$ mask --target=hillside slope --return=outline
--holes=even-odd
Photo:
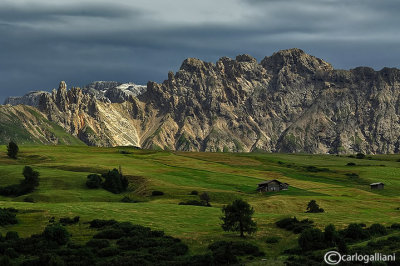
[[[60,126],[46,119],[36,108],[24,105],[12,106],[0,106],[0,144],[5,144],[12,140],[13,140],[20,144],[53,144],[76,145],[85,145],[81,140],[65,132],[65,130]]]

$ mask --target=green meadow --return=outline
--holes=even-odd
[[[258,231],[245,239],[261,247],[269,259],[283,260],[283,250],[297,246],[297,235],[276,227],[274,223],[280,219],[291,216],[301,219],[309,218],[321,229],[332,222],[339,230],[354,222],[368,224],[379,223],[390,225],[400,220],[400,155],[384,155],[368,156],[364,159],[349,158],[349,156],[293,154],[246,153],[203,153],[138,150],[124,147],[104,148],[81,146],[21,146],[18,160],[7,158],[5,146],[0,146],[0,186],[16,184],[23,180],[22,171],[26,164],[40,172],[40,185],[32,194],[16,197],[0,197],[0,207],[13,207],[21,211],[16,215],[20,223],[0,228],[0,232],[17,231],[23,237],[42,232],[51,217],[55,218],[80,216],[81,222],[68,228],[74,241],[83,243],[91,236],[85,222],[95,219],[112,219],[144,225],[182,239],[190,248],[192,254],[204,252],[210,243],[220,240],[239,240],[238,233],[224,232],[221,228],[221,207],[237,198],[247,200],[255,210],[254,218],[258,226]],[[121,194],[114,194],[102,189],[88,189],[85,185],[87,174],[100,173],[119,167],[130,182],[128,191]],[[265,194],[256,192],[257,183],[274,178],[289,184],[289,190]],[[189,195],[194,190],[210,194],[212,207],[178,205],[179,202],[200,199],[195,195]],[[307,203],[313,199],[324,209],[325,213],[305,213]],[[369,183],[382,182],[386,185],[383,190],[370,190]],[[281,240],[276,244],[266,244],[265,239],[276,235]],[[138,203],[124,203],[120,201],[126,195]],[[164,191],[164,196],[151,196],[153,190]],[[27,196],[34,198],[34,203],[24,201]],[[348,166],[351,162],[356,165]]]

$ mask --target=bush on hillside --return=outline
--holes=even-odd
[[[17,224],[18,222],[16,216],[16,210],[14,209],[0,208],[0,226],[3,226],[11,224]]]
[[[194,200],[190,200],[185,202],[180,202],[179,205],[187,205],[200,206],[204,206],[209,207],[209,205],[206,205],[206,203],[202,201]]]
[[[400,230],[400,223],[395,223],[391,225],[391,229]]]
[[[109,226],[111,226],[117,223],[117,221],[113,220],[107,220],[95,219],[89,222],[91,228],[101,228]]]
[[[23,176],[25,177],[20,183],[20,184],[11,185],[4,187],[0,187],[0,195],[7,196],[19,196],[27,194],[33,191],[39,184],[39,172],[35,171],[29,166],[25,166],[23,170]]]
[[[275,244],[279,242],[280,241],[280,237],[268,237],[265,241],[266,243],[271,244]]]
[[[60,218],[59,220],[60,224],[61,224],[65,226],[66,225],[70,225],[75,224],[79,222],[80,218],[79,216],[75,216],[74,218],[64,217],[65,218]]]
[[[59,245],[64,245],[68,242],[70,235],[66,229],[62,226],[58,224],[54,224],[52,225],[48,225],[45,229],[43,233],[44,238],[48,240],[56,243]]]
[[[357,153],[355,157],[358,159],[364,159],[365,158],[365,154],[361,153]]]
[[[160,191],[152,191],[152,196],[160,196],[164,195],[164,192]]]
[[[102,180],[100,175],[96,174],[89,174],[87,177],[86,186],[91,189],[96,189],[101,187]]]
[[[300,221],[295,217],[291,218],[285,218],[278,221],[275,224],[280,228],[287,229],[285,230],[291,231],[297,234],[300,233],[306,229],[312,228],[314,223],[312,220],[306,219]]]
[[[376,223],[377,224],[373,224],[367,229],[370,235],[385,235],[387,234],[387,230],[386,229],[383,225]]]
[[[319,206],[316,202],[315,200],[312,200],[308,203],[306,212],[309,213],[317,213],[324,212],[324,209],[319,207]]]
[[[198,191],[194,190],[192,191],[191,191],[190,195],[198,195]]]
[[[314,228],[311,228],[304,230],[301,234],[298,240],[299,245],[302,250],[306,251],[313,250],[322,249],[325,247],[324,236],[324,235],[320,229]]]
[[[105,174],[101,176],[105,179],[102,185],[104,189],[105,189],[115,194],[118,194],[126,190],[128,186],[128,182],[127,178],[122,175],[118,170],[114,168],[114,169]]]
[[[356,241],[363,240],[369,238],[370,234],[369,234],[368,230],[363,229],[361,225],[360,224],[352,223],[350,224],[349,224],[347,228],[339,232],[345,238],[351,241]]]

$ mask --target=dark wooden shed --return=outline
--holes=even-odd
[[[274,191],[287,190],[289,186],[287,183],[283,183],[275,179],[273,180],[265,181],[258,184],[258,186],[257,191],[262,192],[269,192]]]
[[[380,182],[376,183],[374,183],[370,184],[371,189],[384,189],[384,183]]]

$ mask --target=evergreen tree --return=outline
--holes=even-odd
[[[128,186],[128,181],[125,177],[120,174],[118,170],[114,168],[114,169],[110,171],[106,174],[101,175],[105,180],[103,183],[103,188],[113,193],[117,194],[122,192],[126,190]]]
[[[7,146],[7,155],[11,158],[16,159],[17,157],[18,151],[19,153],[19,148],[17,144],[14,142],[12,141],[11,140]]]
[[[221,218],[223,222],[222,227],[224,231],[239,231],[241,237],[244,237],[244,232],[250,234],[254,233],[257,229],[256,223],[252,220],[252,216],[254,213],[254,209],[246,202],[240,199],[237,199],[227,206],[223,206],[222,211],[225,215]]]
[[[316,202],[315,200],[311,200],[308,204],[307,207],[307,211],[305,212],[311,213],[315,213],[324,212],[324,209],[319,207],[319,206]]]

